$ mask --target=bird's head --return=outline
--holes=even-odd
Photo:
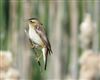
[[[28,19],[29,26],[30,24],[32,27],[36,27],[34,26],[37,25],[40,23],[38,19],[34,18],[29,18],[31,19]]]

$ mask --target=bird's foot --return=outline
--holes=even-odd
[[[36,60],[37,62],[41,60],[40,59],[42,56],[42,54],[40,55],[37,57],[36,56]]]
[[[32,47],[30,48],[38,48],[39,46],[35,44],[30,46]]]
[[[40,59],[42,55],[40,55],[40,56],[35,58],[37,63],[40,65],[38,66],[41,66],[40,61]]]
[[[33,46],[36,48],[40,47],[36,44]]]
[[[31,45],[31,48],[35,48],[35,46],[33,45]]]

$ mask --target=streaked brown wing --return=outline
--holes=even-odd
[[[45,32],[43,25],[36,25],[35,30],[36,32],[40,37],[45,45],[49,50],[49,53],[52,52],[50,43]]]
[[[43,42],[45,46],[45,54],[46,60],[45,61],[45,65],[44,69],[46,70],[47,62],[48,52],[49,54],[52,53],[51,46],[46,34],[44,29],[43,25],[39,25],[39,24],[35,26],[35,30],[38,35],[39,35]]]

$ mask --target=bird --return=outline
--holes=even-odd
[[[49,54],[53,53],[51,47],[51,45],[48,38],[43,24],[36,18],[32,18],[28,19],[28,26],[27,30],[24,31],[27,33],[27,34],[29,38],[29,42],[30,42],[32,48],[36,48],[41,47],[42,53],[41,53],[43,56],[44,65],[44,69],[46,70],[47,64],[48,54]],[[39,65],[40,63],[38,59],[38,61]],[[40,57],[41,57],[40,55],[39,59]]]

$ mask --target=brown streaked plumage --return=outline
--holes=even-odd
[[[46,71],[47,62],[48,52],[49,54],[52,53],[51,46],[45,31],[43,25],[42,23],[41,25],[41,23],[38,19],[34,18],[30,18],[28,21],[29,27],[27,32],[28,32],[29,39],[32,41],[29,41],[33,44],[34,43],[36,45],[40,46],[42,49],[44,62],[45,66],[44,68]]]

